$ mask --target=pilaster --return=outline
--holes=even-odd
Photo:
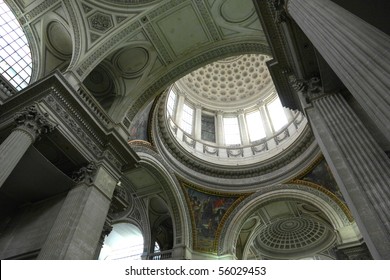
[[[364,239],[374,259],[390,259],[390,191],[388,185],[390,181],[390,160],[382,150],[344,99],[341,93],[326,94],[321,91],[319,78],[315,78],[310,81],[302,83],[300,87],[302,101],[309,121],[315,136],[345,199],[355,218]]]

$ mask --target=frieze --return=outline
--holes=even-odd
[[[102,155],[102,151],[80,126],[79,124],[69,112],[59,104],[53,96],[49,95],[45,99],[49,105],[53,108],[66,125],[72,129],[79,138],[92,152],[95,156],[99,157]],[[100,144],[103,144],[103,141],[99,140]],[[70,111],[75,114],[74,110]],[[81,118],[76,115],[79,119]],[[97,140],[99,139],[94,138]]]

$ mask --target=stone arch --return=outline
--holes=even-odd
[[[160,183],[160,190],[164,192],[166,196],[166,202],[169,207],[170,215],[172,219],[174,234],[173,247],[178,246],[184,246],[190,248],[192,245],[192,241],[190,216],[187,208],[185,205],[185,196],[181,189],[178,181],[169,167],[165,164],[160,155],[153,151],[149,143],[142,141],[133,141],[131,146],[138,155],[140,157],[139,166],[145,168],[151,172]]]
[[[235,254],[235,246],[242,227],[246,221],[254,211],[273,201],[280,199],[292,199],[310,203],[319,208],[329,220],[332,226],[335,231],[344,227],[350,226],[353,222],[349,213],[339,205],[343,203],[337,200],[339,199],[327,193],[322,189],[296,184],[281,184],[283,185],[272,186],[263,188],[259,191],[250,196],[242,202],[240,206],[235,209],[228,219],[222,231],[219,250],[219,254]]]
[[[113,222],[111,231],[106,237],[102,248],[99,255],[99,259],[121,259],[130,257],[131,258],[141,259],[144,254],[146,242],[145,241],[145,234],[139,224],[134,221],[130,220],[120,220]],[[141,235],[142,237],[142,244],[141,241]],[[132,243],[131,247],[129,245]],[[125,249],[125,252],[122,251]]]

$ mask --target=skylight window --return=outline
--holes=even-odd
[[[252,142],[266,137],[265,131],[263,125],[260,113],[259,111],[255,111],[255,112],[248,113],[246,116],[247,125],[250,139]]]
[[[7,79],[18,91],[28,86],[30,80],[32,69],[32,62],[30,49],[25,35],[13,13],[4,2],[3,0],[0,0],[0,74]]]
[[[184,104],[183,109],[183,113],[181,121],[181,127],[186,133],[190,134],[192,133],[193,121],[193,112],[194,110],[186,104]]]
[[[227,118],[223,118],[225,140],[225,145],[232,145],[241,144],[241,142],[239,126],[237,117],[225,117]]]
[[[284,109],[282,106],[279,98],[277,98],[271,102],[267,105],[268,112],[272,122],[272,126],[273,126],[275,132],[279,130],[288,123],[287,118],[285,114]]]

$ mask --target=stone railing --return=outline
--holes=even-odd
[[[164,251],[155,253],[151,253],[147,255],[147,260],[168,260],[172,259],[172,256],[173,250],[166,250],[168,251]]]
[[[283,127],[279,132],[270,137],[255,141],[248,145],[241,145],[221,146],[198,139],[182,130],[170,117],[167,121],[172,134],[178,143],[188,151],[201,158],[209,161],[222,162],[226,164],[234,158],[235,165],[241,159],[247,163],[249,158],[253,158],[255,162],[261,158],[264,159],[271,157],[282,151],[296,139],[308,122],[302,113],[297,113],[290,122]]]

